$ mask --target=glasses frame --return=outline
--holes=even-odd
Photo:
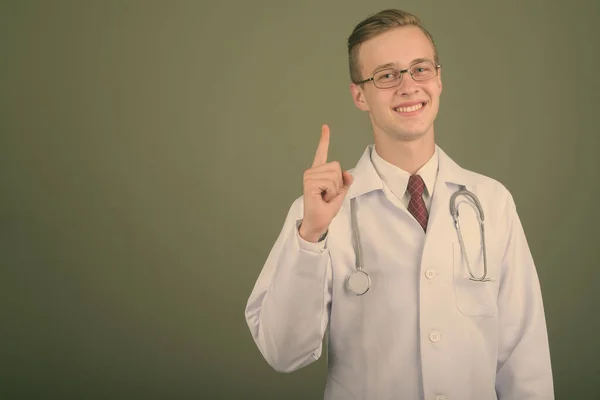
[[[427,81],[434,78],[438,75],[441,64],[435,62],[430,60],[423,60],[410,65],[409,69],[400,70],[393,68],[385,68],[374,72],[371,77],[361,81],[354,83],[360,85],[372,81],[374,86],[380,89],[386,89],[393,88],[399,86],[402,82],[404,73],[408,73],[414,81],[419,82]],[[374,78],[375,74],[378,74],[384,71],[389,71],[387,70],[397,71],[400,77],[398,83],[392,86],[387,86],[382,88],[378,86],[375,82]],[[415,79],[412,73],[411,69],[416,65],[424,63],[425,62],[429,62],[433,64],[435,68],[435,74],[431,78],[423,79]]]

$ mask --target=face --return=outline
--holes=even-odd
[[[411,141],[422,138],[433,138],[433,124],[439,110],[439,100],[442,88],[440,68],[437,76],[427,81],[414,81],[407,72],[403,74],[400,85],[394,88],[382,89],[375,87],[371,81],[360,85],[352,84],[351,89],[355,105],[360,109],[368,112],[373,126],[376,141]],[[422,59],[434,60],[434,47],[419,27],[407,26],[392,29],[361,44],[358,55],[363,79],[369,78],[377,71],[390,66],[403,70],[408,69],[415,60]]]

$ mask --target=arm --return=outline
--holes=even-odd
[[[516,210],[513,199],[510,195],[507,206],[509,236],[503,262],[504,272],[500,282],[498,303],[499,309],[499,346],[496,387],[499,400],[554,399],[552,370],[545,317],[540,285],[532,256],[529,249],[524,231]]]
[[[302,216],[302,203],[299,198],[291,207],[281,232],[274,245],[259,276],[247,303],[245,317],[256,345],[267,362],[278,372],[291,372],[307,365],[321,357],[323,337],[329,320],[329,310],[331,298],[331,283],[332,277],[329,253],[326,248],[326,241],[318,243],[310,243],[301,238],[297,229]]]

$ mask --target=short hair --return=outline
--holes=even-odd
[[[348,50],[350,77],[353,83],[358,82],[362,80],[360,68],[361,68],[358,57],[359,50],[362,43],[394,28],[406,26],[416,26],[425,34],[432,44],[434,51],[434,62],[439,63],[438,55],[436,46],[432,36],[424,27],[418,17],[408,12],[396,9],[387,9],[369,16],[357,24],[348,39]]]

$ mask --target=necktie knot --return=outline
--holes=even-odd
[[[425,187],[424,182],[421,176],[419,175],[411,175],[408,182],[408,186],[407,189],[411,197],[422,196]]]

